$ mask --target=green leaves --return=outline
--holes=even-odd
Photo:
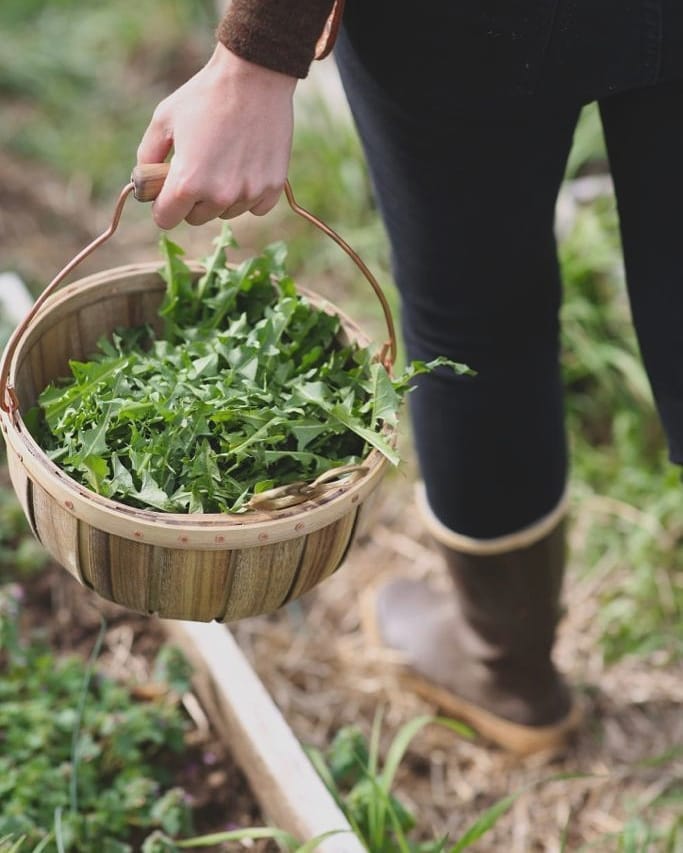
[[[102,495],[135,506],[175,512],[239,512],[255,492],[301,480],[311,480],[333,467],[356,463],[374,447],[395,465],[400,459],[390,440],[401,402],[415,376],[442,364],[459,371],[466,369],[442,359],[428,365],[414,363],[399,379],[392,379],[370,350],[339,343],[340,320],[300,295],[283,267],[286,250],[281,242],[234,267],[226,266],[225,249],[235,244],[226,225],[198,280],[182,260],[183,250],[164,236],[160,239],[166,292],[159,312],[164,322],[163,336],[157,339],[149,327],[117,330],[90,362],[71,362],[71,379],[50,386],[41,393],[42,420],[31,413],[27,419],[43,449],[72,477]]]
[[[20,627],[19,589],[0,585],[0,727],[2,746],[0,753],[0,851],[64,850],[68,853],[95,849],[129,851],[139,848],[134,839],[157,828],[175,836],[191,832],[191,813],[183,790],[169,787],[168,756],[184,750],[187,723],[176,695],[171,691],[152,702],[134,701],[126,687],[93,670],[103,635],[101,631],[89,662],[75,657],[56,657],[38,637],[23,637]],[[173,688],[186,686],[188,665],[177,650],[166,647],[155,662],[155,679]],[[9,837],[23,842],[8,849],[2,842]]]
[[[417,825],[415,817],[392,792],[393,785],[398,768],[411,742],[424,727],[433,723],[445,726],[463,737],[473,737],[472,731],[462,723],[447,718],[422,715],[410,720],[399,729],[390,743],[382,767],[380,757],[382,714],[379,710],[374,718],[369,743],[357,727],[350,726],[340,729],[324,753],[312,747],[307,748],[308,757],[357,835],[369,851],[376,853],[449,853],[456,849],[448,845],[448,837],[438,838],[428,841],[414,841],[409,838],[410,832]]]

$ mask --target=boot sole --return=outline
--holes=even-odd
[[[470,725],[484,738],[511,753],[520,756],[545,753],[551,756],[565,750],[569,739],[579,726],[583,716],[579,703],[574,699],[568,713],[556,723],[539,726],[531,726],[512,722],[460,697],[449,690],[431,681],[406,665],[396,664],[400,681],[404,687],[438,708],[446,715],[457,719]],[[378,584],[365,590],[360,597],[360,620],[362,632],[372,647],[385,650],[390,648],[383,642],[376,616],[376,593]]]

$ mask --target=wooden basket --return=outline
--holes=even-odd
[[[36,443],[25,426],[23,414],[36,403],[39,394],[51,381],[68,374],[69,359],[86,360],[96,349],[97,340],[118,327],[160,322],[157,313],[165,288],[156,263],[119,267],[80,280],[48,296],[28,323],[22,324],[6,348],[0,370],[0,423],[7,445],[8,465],[12,483],[34,534],[56,561],[66,568],[76,579],[105,598],[135,611],[176,619],[227,622],[275,610],[313,588],[338,568],[351,545],[361,505],[377,486],[389,462],[374,449],[363,462],[362,469],[327,483],[318,495],[296,505],[268,511],[255,509],[242,514],[173,514],[133,508],[95,494],[60,470]],[[365,347],[370,342],[350,319],[339,313],[344,335]]]

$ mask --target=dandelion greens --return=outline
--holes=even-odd
[[[384,427],[395,427],[399,406],[415,375],[444,365],[463,373],[467,369],[441,358],[428,364],[413,362],[400,377],[390,377],[369,348],[339,343],[340,320],[299,293],[284,266],[286,251],[284,243],[269,245],[262,254],[234,266],[226,264],[226,250],[235,244],[226,225],[198,280],[183,260],[183,250],[163,235],[160,242],[166,291],[160,310],[162,333],[157,335],[150,326],[119,329],[98,344],[99,351],[90,361],[70,361],[71,376],[46,388],[27,420],[39,444],[66,473],[99,494],[133,506],[172,512],[240,512],[254,493],[300,480],[309,480],[334,467],[359,462],[373,446],[396,465],[398,458]]]

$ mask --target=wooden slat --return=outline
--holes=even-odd
[[[339,566],[348,548],[354,529],[356,513],[352,511],[348,513],[336,522],[312,533],[307,537],[304,551],[295,583],[289,593],[288,600],[296,598],[308,591],[335,571]]]
[[[363,853],[365,849],[311,765],[301,746],[263,685],[225,626],[215,623],[207,624],[171,621],[162,621],[165,630],[183,649],[198,671],[196,686],[204,708],[249,780],[251,788],[271,824],[306,842],[330,830],[345,830],[320,842],[315,849],[320,853]]]
[[[193,551],[156,548],[159,557],[149,571],[158,575],[158,586],[159,592],[158,613],[166,618],[182,618],[190,612],[197,621],[209,621],[220,617],[226,592],[232,585],[234,571],[232,567],[233,551]]]
[[[304,536],[275,544],[243,549],[233,552],[232,575],[232,582],[229,595],[224,605],[221,621],[228,622],[248,616],[274,611],[283,603],[291,587],[304,546]]]
[[[21,463],[13,448],[7,445],[7,465],[13,488],[23,510],[25,516],[35,535],[37,535],[34,526],[31,482],[27,475],[25,467]]]
[[[80,570],[78,541],[79,535],[78,528],[79,524],[77,519],[67,510],[60,506],[39,484],[33,483],[32,487],[33,513],[37,535],[42,544],[48,549],[52,556],[78,580],[84,582]]]

